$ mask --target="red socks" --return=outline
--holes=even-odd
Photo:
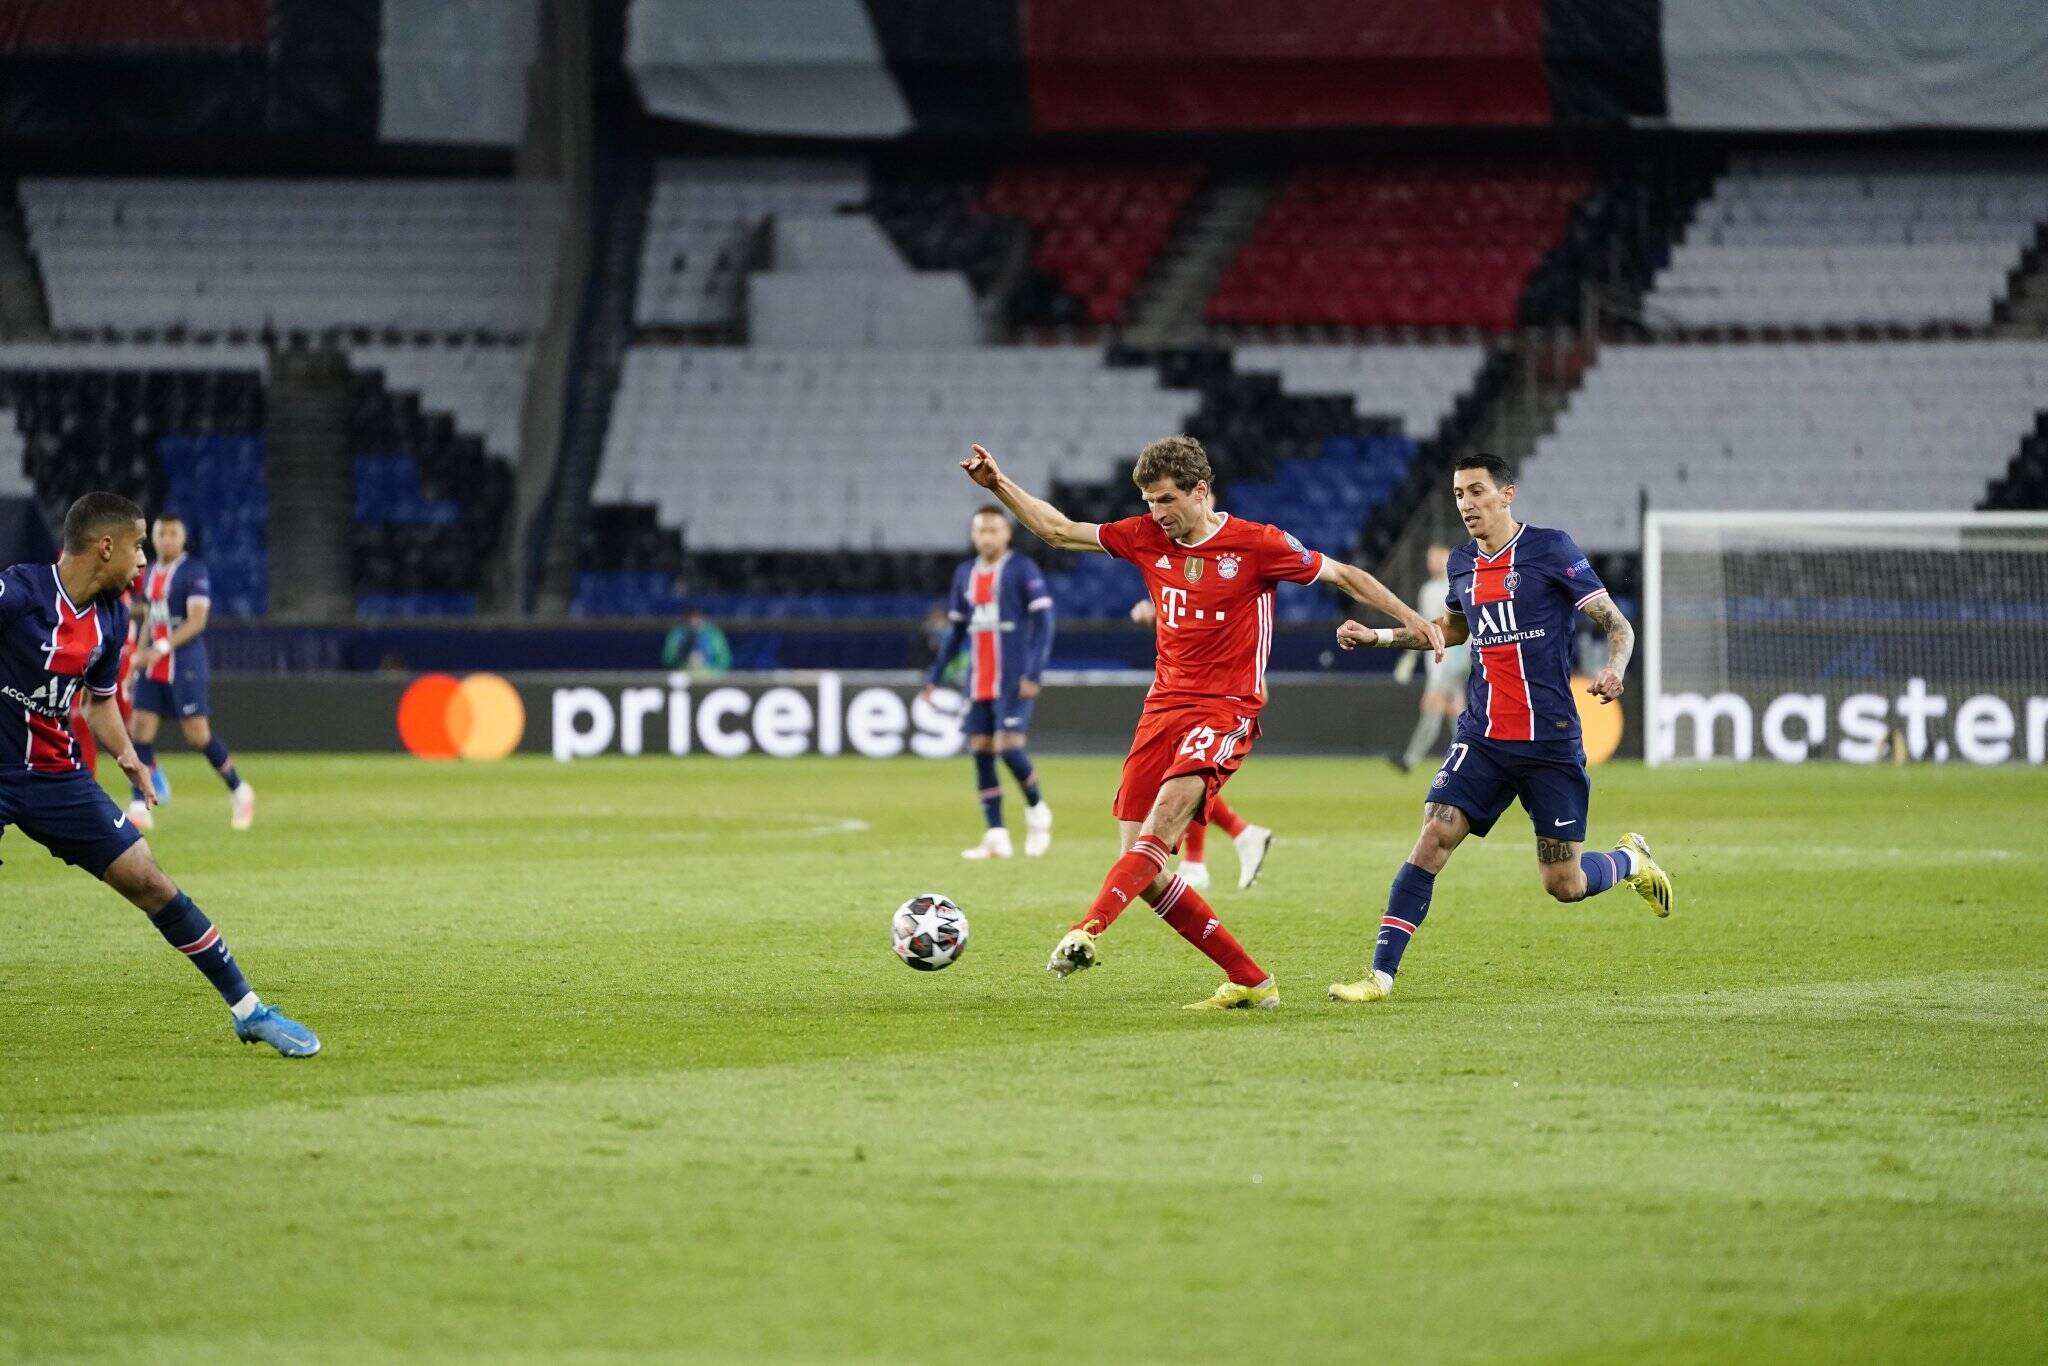
[[[1176,874],[1153,904],[1154,910],[1169,926],[1208,957],[1237,985],[1254,986],[1266,981],[1269,974],[1255,962],[1228,930],[1224,928],[1207,901]]]
[[[1114,864],[1087,915],[1074,928],[1097,934],[1104,932],[1115,920],[1165,869],[1168,851],[1164,843],[1154,836],[1145,835],[1139,837],[1127,852]]]
[[[1234,839],[1246,829],[1247,823],[1218,796],[1209,803],[1208,820],[1217,826],[1229,837]]]

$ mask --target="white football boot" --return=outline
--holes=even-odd
[[[1211,880],[1209,871],[1204,862],[1191,862],[1183,859],[1176,872],[1190,888],[1200,890],[1209,887]]]
[[[979,861],[1011,858],[1014,853],[1011,835],[1005,827],[995,827],[987,830],[982,841],[977,845],[961,852],[963,859]]]
[[[1239,890],[1249,889],[1257,880],[1274,838],[1274,833],[1271,829],[1254,824],[1247,824],[1243,831],[1232,839],[1240,860]]]
[[[1053,814],[1048,803],[1041,799],[1039,803],[1026,809],[1026,836],[1023,853],[1028,857],[1041,857],[1050,849],[1053,821]]]
[[[253,823],[255,810],[255,795],[252,786],[245,781],[231,793],[231,830],[240,831],[249,829]]]

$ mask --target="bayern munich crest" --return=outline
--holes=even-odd
[[[1235,579],[1239,571],[1239,558],[1233,555],[1223,555],[1218,558],[1218,573],[1221,578],[1227,580]]]
[[[1519,571],[1511,570],[1504,576],[1503,583],[1504,590],[1511,594],[1517,591],[1520,581]]]

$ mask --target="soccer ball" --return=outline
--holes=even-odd
[[[926,893],[913,898],[898,908],[892,919],[892,948],[908,967],[921,971],[937,971],[950,965],[965,952],[969,931],[967,919],[959,907],[946,896],[935,893]]]

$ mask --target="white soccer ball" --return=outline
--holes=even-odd
[[[950,965],[964,953],[969,937],[968,921],[961,909],[949,897],[936,893],[925,893],[910,899],[897,909],[892,919],[892,948],[907,966],[920,971],[937,971]]]

